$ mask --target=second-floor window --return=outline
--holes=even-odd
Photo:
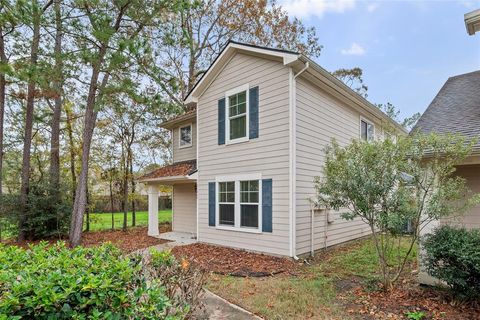
[[[374,138],[374,134],[375,128],[374,124],[364,119],[361,119],[360,122],[360,130],[361,138],[366,141],[372,141]]]
[[[226,95],[226,111],[227,119],[226,132],[227,142],[231,143],[240,142],[248,140],[248,129],[249,122],[248,115],[249,111],[248,98],[248,85],[229,91]]]
[[[189,125],[183,126],[179,128],[179,147],[182,148],[188,147],[192,146],[192,126],[190,123]]]

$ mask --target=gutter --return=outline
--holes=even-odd
[[[137,180],[138,182],[143,183],[153,182],[172,181],[187,181],[189,180],[188,176],[167,176],[169,177],[151,178],[141,179]]]
[[[383,112],[370,102],[366,99],[355,92],[340,80],[323,68],[310,59],[302,55],[300,58],[300,60],[306,63],[311,62],[312,68],[313,70],[323,77],[323,79],[316,77],[321,81],[327,86],[349,100],[355,102],[359,106],[366,111],[392,125],[401,132],[408,135],[408,131],[402,126],[395,121],[390,118]],[[314,74],[311,75],[315,76]]]

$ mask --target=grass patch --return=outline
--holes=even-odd
[[[371,278],[373,275],[377,275],[379,266],[379,260],[373,240],[367,239],[346,244],[334,250],[330,253],[327,253],[328,259],[328,263],[320,263],[319,259],[323,259],[324,255],[321,255],[315,259],[314,268],[319,268],[318,271],[326,274],[330,274],[341,278],[344,277],[355,276],[367,278]],[[410,242],[410,238],[403,238],[401,242],[400,257],[403,257],[406,253]],[[393,263],[397,261],[399,257],[394,252],[390,252],[388,258],[391,263]],[[410,255],[409,260],[411,262],[415,260],[417,255],[417,249],[415,245]]]
[[[90,216],[90,231],[111,230],[111,213],[91,213]],[[148,225],[148,211],[140,211],[136,213],[136,226],[144,226]],[[172,218],[172,210],[171,209],[167,210],[159,210],[159,223],[166,222],[171,222]],[[114,215],[114,223],[115,229],[121,229],[123,225],[123,212],[115,212]],[[132,226],[132,213],[128,211],[127,220],[128,227]],[[85,220],[84,227],[86,224],[86,215]]]
[[[306,276],[290,277],[240,278],[229,276],[220,276],[216,275],[211,277],[209,282],[207,288],[228,300],[237,304],[259,315],[268,319],[302,319],[306,318],[325,319],[337,318],[344,319],[349,319],[343,312],[341,307],[335,305],[334,301],[336,295],[333,283],[327,278],[320,275],[313,278]]]
[[[207,288],[228,300],[239,305],[252,312],[268,319],[310,319],[351,319],[352,315],[347,312],[345,306],[349,299],[343,301],[338,298],[338,294],[347,292],[347,297],[351,286],[374,286],[378,277],[378,259],[374,244],[370,239],[353,242],[319,254],[309,265],[304,266],[298,276],[291,276],[285,275],[261,278],[240,278],[229,276],[211,275]],[[409,238],[402,241],[402,252],[406,252]],[[416,248],[411,257],[412,262],[416,257]],[[390,258],[394,260],[393,254]]]

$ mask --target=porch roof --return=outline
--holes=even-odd
[[[175,127],[182,122],[187,120],[191,120],[196,118],[196,104],[192,102],[188,110],[184,113],[160,124],[161,127],[170,130]]]
[[[174,163],[170,165],[165,166],[155,170],[144,175],[138,179],[140,182],[159,181],[176,180],[180,180],[195,179],[191,176],[197,171],[196,166],[196,160],[188,160]]]

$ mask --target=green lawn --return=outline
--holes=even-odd
[[[90,231],[108,230],[111,229],[111,213],[91,213],[90,216]],[[148,225],[148,211],[140,211],[136,213],[136,226],[144,226]],[[172,213],[171,209],[167,210],[159,210],[159,223],[164,222],[171,222]],[[122,228],[123,222],[123,212],[114,213],[114,224],[116,229]],[[128,226],[132,226],[132,216],[131,212],[128,212]],[[85,221],[84,228],[86,225]],[[86,215],[85,220],[86,222]]]

